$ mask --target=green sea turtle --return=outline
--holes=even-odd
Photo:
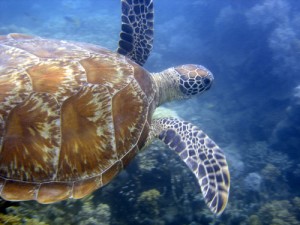
[[[160,73],[151,74],[142,68],[152,48],[153,36],[153,0],[122,0],[122,30],[120,36],[119,47],[116,53],[95,45],[68,41],[45,39],[40,37],[21,34],[10,34],[0,37],[0,194],[2,198],[12,201],[36,200],[41,203],[51,203],[70,198],[82,198],[112,180],[146,144],[156,137],[160,139],[179,155],[197,178],[207,205],[216,214],[221,214],[227,204],[230,181],[228,167],[222,150],[202,131],[190,123],[178,119],[168,118],[153,119],[152,115],[156,107],[170,100],[187,98],[203,92],[212,86],[213,76],[209,70],[199,65],[184,65],[168,69]]]

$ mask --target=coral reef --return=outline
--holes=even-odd
[[[246,191],[247,190],[256,191],[256,192],[260,191],[261,187],[262,179],[262,177],[257,173],[252,172],[254,173],[250,173],[245,177],[244,182]]]
[[[263,225],[260,220],[260,218],[256,215],[252,215],[248,218],[247,223],[250,225]]]
[[[281,173],[280,169],[273,165],[269,163],[262,169],[261,173],[264,178],[264,180],[271,184],[277,185],[276,184],[276,182],[279,182],[283,180],[279,180],[282,174]]]
[[[292,201],[296,215],[298,220],[300,221],[300,197],[294,197]]]
[[[110,220],[111,214],[109,205],[101,203],[96,206],[90,201],[86,201],[83,203],[82,210],[78,213],[78,217],[80,217],[80,220],[79,225],[91,225],[98,224],[100,223],[104,225],[108,225],[110,224]]]
[[[300,151],[296,150],[300,143],[299,135],[300,131],[300,116],[299,118],[300,110],[300,86],[297,86],[293,92],[293,96],[291,96],[289,106],[286,107],[286,111],[285,115],[277,124],[273,131],[272,137],[270,139],[271,146],[277,150],[282,152],[282,149],[287,149],[286,153],[292,157],[300,158]],[[286,141],[282,142],[283,138]]]
[[[138,211],[142,212],[144,212],[139,215],[138,215],[140,219],[143,219],[148,218],[149,221],[151,217],[152,221],[153,219],[153,223],[158,218],[159,214],[159,200],[161,195],[159,191],[155,189],[151,189],[143,192],[141,194],[138,198],[137,200],[137,204],[136,206]]]
[[[21,221],[22,218],[17,216],[11,215],[6,215],[1,213],[0,216],[0,224],[15,225],[20,225],[22,224]]]
[[[24,218],[20,216],[16,215],[7,215],[0,213],[0,224],[11,225],[24,225],[22,224],[31,225],[48,225],[48,224],[44,222],[40,222],[40,221],[36,219]]]
[[[269,47],[273,53],[272,56],[275,66],[272,71],[272,74],[280,77],[287,70],[290,72],[284,76],[289,76],[290,79],[294,79],[298,76],[298,72],[300,68],[298,63],[299,55],[299,51],[294,50],[298,48],[299,34],[299,27],[298,23],[299,19],[299,15],[292,8],[291,4],[288,3],[288,1],[280,0],[264,0],[257,4],[246,12],[246,15],[249,25],[262,28],[262,30],[269,34],[268,41]]]
[[[255,142],[248,146],[248,151],[243,154],[243,161],[246,162],[247,168],[250,171],[256,171],[260,170],[264,168],[267,163],[271,164],[278,168],[284,173],[288,171],[292,166],[293,164],[291,160],[288,156],[288,155],[282,152],[278,151],[274,151],[274,149],[266,142]]]
[[[16,206],[8,207],[7,210],[8,215],[13,219],[23,218],[28,222],[25,224],[35,224],[39,225],[48,224],[54,225],[63,224],[85,224],[83,225],[97,224],[110,225],[110,216],[111,218],[110,207],[106,204],[97,204],[93,203],[93,195],[87,197],[80,200],[72,200],[72,199],[59,203],[48,205],[43,205],[33,202],[24,202],[20,203],[20,206]]]
[[[261,205],[261,206],[258,210],[257,214],[253,214],[246,219],[245,224],[254,225],[296,225],[300,224],[299,207],[300,199],[299,197],[295,197],[295,198],[289,201],[290,200],[273,200],[271,201]]]
[[[295,207],[290,201],[286,200],[283,200],[279,201],[275,200],[265,204],[259,209],[258,214],[263,225],[296,225],[300,224],[300,221],[297,220],[295,211]]]

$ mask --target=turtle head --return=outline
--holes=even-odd
[[[189,65],[184,65],[176,67],[174,69],[177,74],[179,81],[179,89],[181,93],[184,98],[192,96],[203,92],[211,87],[213,80],[214,79],[212,74],[209,70],[204,67],[200,65],[188,64]]]
[[[193,96],[201,93],[207,90],[211,87],[214,78],[212,74],[209,70],[204,67],[200,65],[190,64],[186,64],[188,65],[183,65],[167,69],[159,73],[153,74],[154,79],[158,90],[158,106],[165,102],[170,101],[174,99],[178,99],[189,98]]]

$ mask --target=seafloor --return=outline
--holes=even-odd
[[[231,176],[231,191],[228,205],[222,216],[215,218],[205,204],[196,180],[177,155],[157,141],[136,157],[126,170],[109,184],[83,200],[70,200],[50,205],[41,205],[33,202],[15,203],[0,200],[0,224],[102,224],[121,225],[125,224],[184,225],[226,224],[275,225],[295,225],[300,224],[300,76],[300,3],[295,0],[262,0],[240,1],[199,0],[183,1],[155,0],[155,39],[153,52],[145,67],[151,71],[156,72],[175,65],[189,63],[203,64],[215,74],[215,82],[213,88],[203,95],[190,100],[165,104],[168,109],[175,110],[174,114],[197,125],[202,129],[223,148],[228,159]],[[120,4],[118,0],[52,0],[0,0],[0,35],[15,32],[27,33],[46,37],[88,42],[101,45],[113,50],[117,48],[118,35],[120,27]]]

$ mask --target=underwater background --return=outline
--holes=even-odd
[[[11,203],[0,199],[0,224],[103,224],[120,225],[124,224],[151,225],[204,225],[208,224],[293,225],[300,224],[300,15],[300,2],[296,0],[250,0],[246,1],[226,0],[154,0],[155,14],[155,29],[154,48],[145,66],[150,72],[157,72],[172,66],[189,63],[202,64],[211,70],[216,78],[213,86],[208,92],[193,99],[169,103],[163,106],[165,111],[194,123],[207,133],[224,151],[228,160],[231,177],[231,187],[228,205],[223,214],[217,218],[209,210],[205,204],[196,180],[176,154],[157,141],[141,152],[121,174],[109,184],[81,200],[70,200],[50,205],[41,205],[34,202]],[[120,28],[120,0],[0,0],[0,35],[14,32],[31,34],[45,37],[94,43],[115,50],[117,46]]]

